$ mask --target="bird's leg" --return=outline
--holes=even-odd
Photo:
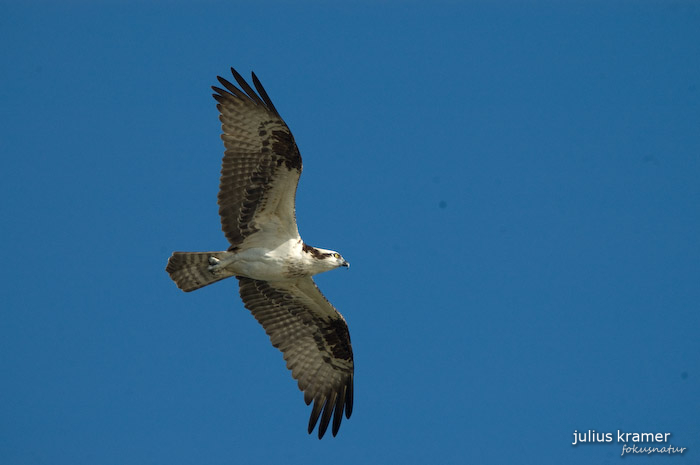
[[[219,265],[221,261],[217,258],[211,255],[208,259],[209,265],[208,270],[213,273],[217,270],[220,269],[220,265]]]
[[[215,275],[222,273],[227,267],[235,261],[235,254],[224,252],[220,254],[220,258],[213,255],[208,258],[209,266],[207,267],[208,271]]]

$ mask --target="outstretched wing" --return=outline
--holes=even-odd
[[[310,277],[301,278],[295,281],[271,282],[239,277],[241,297],[245,305],[262,325],[269,336],[273,345],[282,351],[287,364],[302,391],[307,405],[314,401],[308,428],[310,434],[321,417],[318,432],[319,439],[323,436],[333,416],[332,435],[336,435],[341,423],[343,411],[348,419],[352,413],[353,397],[353,379],[354,367],[352,350],[348,328],[343,317],[326,299]]]
[[[223,231],[231,245],[230,250],[235,249],[247,238],[257,231],[266,231],[265,237],[274,238],[280,241],[299,238],[295,215],[295,193],[302,167],[301,157],[291,132],[280,116],[255,74],[251,74],[258,93],[231,67],[232,73],[241,90],[220,76],[218,80],[226,88],[213,87],[222,125],[222,137],[225,147],[221,173],[218,201]]]

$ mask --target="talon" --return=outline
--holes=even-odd
[[[220,260],[215,257],[211,256],[210,256],[208,260],[210,266],[207,268],[209,272],[214,273],[218,272],[220,267]]]

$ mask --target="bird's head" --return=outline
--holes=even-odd
[[[304,251],[312,256],[318,265],[320,265],[323,269],[325,271],[341,267],[345,267],[349,268],[350,265],[348,261],[343,258],[337,251],[330,250],[307,246],[305,245]]]
[[[349,268],[350,266],[349,262],[342,257],[338,252],[331,252],[331,254],[330,258],[335,261],[335,267],[344,267]]]
[[[322,249],[317,249],[322,252],[323,256],[323,260],[327,262],[330,265],[329,268],[332,269],[340,267],[345,267],[349,268],[350,264],[341,256],[341,254],[335,251]]]

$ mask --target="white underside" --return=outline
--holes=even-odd
[[[326,264],[314,259],[307,253],[303,252],[301,240],[289,240],[272,249],[263,247],[253,247],[234,252],[217,252],[218,262],[214,258],[211,262],[210,271],[217,273],[222,273],[267,281],[286,281],[314,275],[330,269]]]

